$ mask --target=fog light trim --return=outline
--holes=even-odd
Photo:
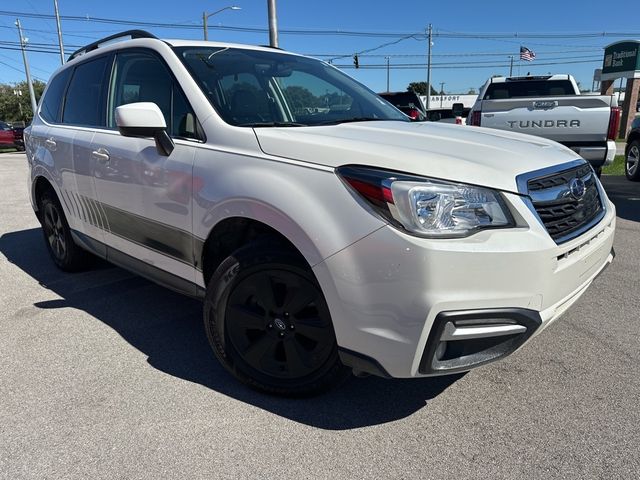
[[[447,374],[467,371],[472,368],[503,358],[519,348],[538,328],[543,323],[538,312],[526,309],[506,308],[508,309],[490,309],[442,312],[436,317],[419,366],[419,374]]]

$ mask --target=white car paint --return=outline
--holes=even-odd
[[[314,272],[329,306],[339,346],[374,360],[393,377],[420,377],[419,363],[436,317],[443,311],[491,308],[520,308],[538,312],[545,327],[582,294],[596,276],[612,259],[610,253],[615,231],[615,208],[600,188],[605,214],[598,223],[561,246],[555,243],[527,203],[527,193],[519,190],[517,176],[550,167],[560,170],[577,155],[553,141],[527,135],[472,127],[426,123],[374,122],[298,128],[242,128],[225,123],[173,51],[170,45],[231,46],[212,42],[137,40],[107,45],[68,62],[64,69],[106,52],[135,47],[151,49],[161,55],[185,93],[206,135],[206,143],[178,139],[173,154],[162,158],[153,152],[153,140],[124,138],[114,130],[48,124],[38,115],[28,133],[28,154],[32,184],[41,176],[49,180],[60,197],[72,193],[172,227],[203,242],[221,220],[239,216],[260,221],[281,233],[300,251]],[[482,231],[465,238],[447,239],[418,238],[401,231],[378,215],[334,173],[336,166],[362,165],[500,190],[518,223],[517,227]],[[200,287],[206,287],[201,268],[174,259],[81,219],[67,203],[62,204],[73,228],[118,250]],[[188,199],[177,209],[172,189],[177,179],[188,178]],[[125,177],[119,162],[131,162],[141,178]],[[101,166],[92,152],[109,151],[109,169]],[[78,170],[81,158],[90,159],[85,173]],[[145,183],[143,176],[167,180]],[[236,46],[256,50],[273,51],[260,47]],[[51,148],[47,141],[57,142],[58,148]]]

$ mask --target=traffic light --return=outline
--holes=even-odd
[[[358,56],[356,53],[353,57],[353,62],[356,69],[360,68],[359,67],[359,61]]]

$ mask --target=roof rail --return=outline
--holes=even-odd
[[[68,60],[69,61],[77,57],[85,54],[97,49],[103,44],[112,40],[124,37],[130,37],[131,39],[146,38],[150,38],[157,39],[156,36],[148,32],[141,30],[129,30],[109,36],[92,43],[81,48],[72,53]]]

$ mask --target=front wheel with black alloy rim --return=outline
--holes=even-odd
[[[640,181],[640,140],[633,140],[627,148],[625,159],[625,174],[628,180],[635,181]]]
[[[39,216],[42,226],[45,242],[48,250],[55,264],[62,270],[70,272],[80,271],[87,268],[91,264],[92,256],[76,244],[72,238],[71,231],[65,216],[61,205],[53,191],[48,190],[43,193],[38,202],[39,208]]]
[[[349,372],[340,362],[332,322],[325,299],[310,268],[299,254],[272,245],[266,240],[239,249],[221,263],[209,281],[204,308],[204,322],[209,341],[217,357],[232,374],[249,386],[273,394],[292,396],[312,395],[327,390],[346,378]]]

